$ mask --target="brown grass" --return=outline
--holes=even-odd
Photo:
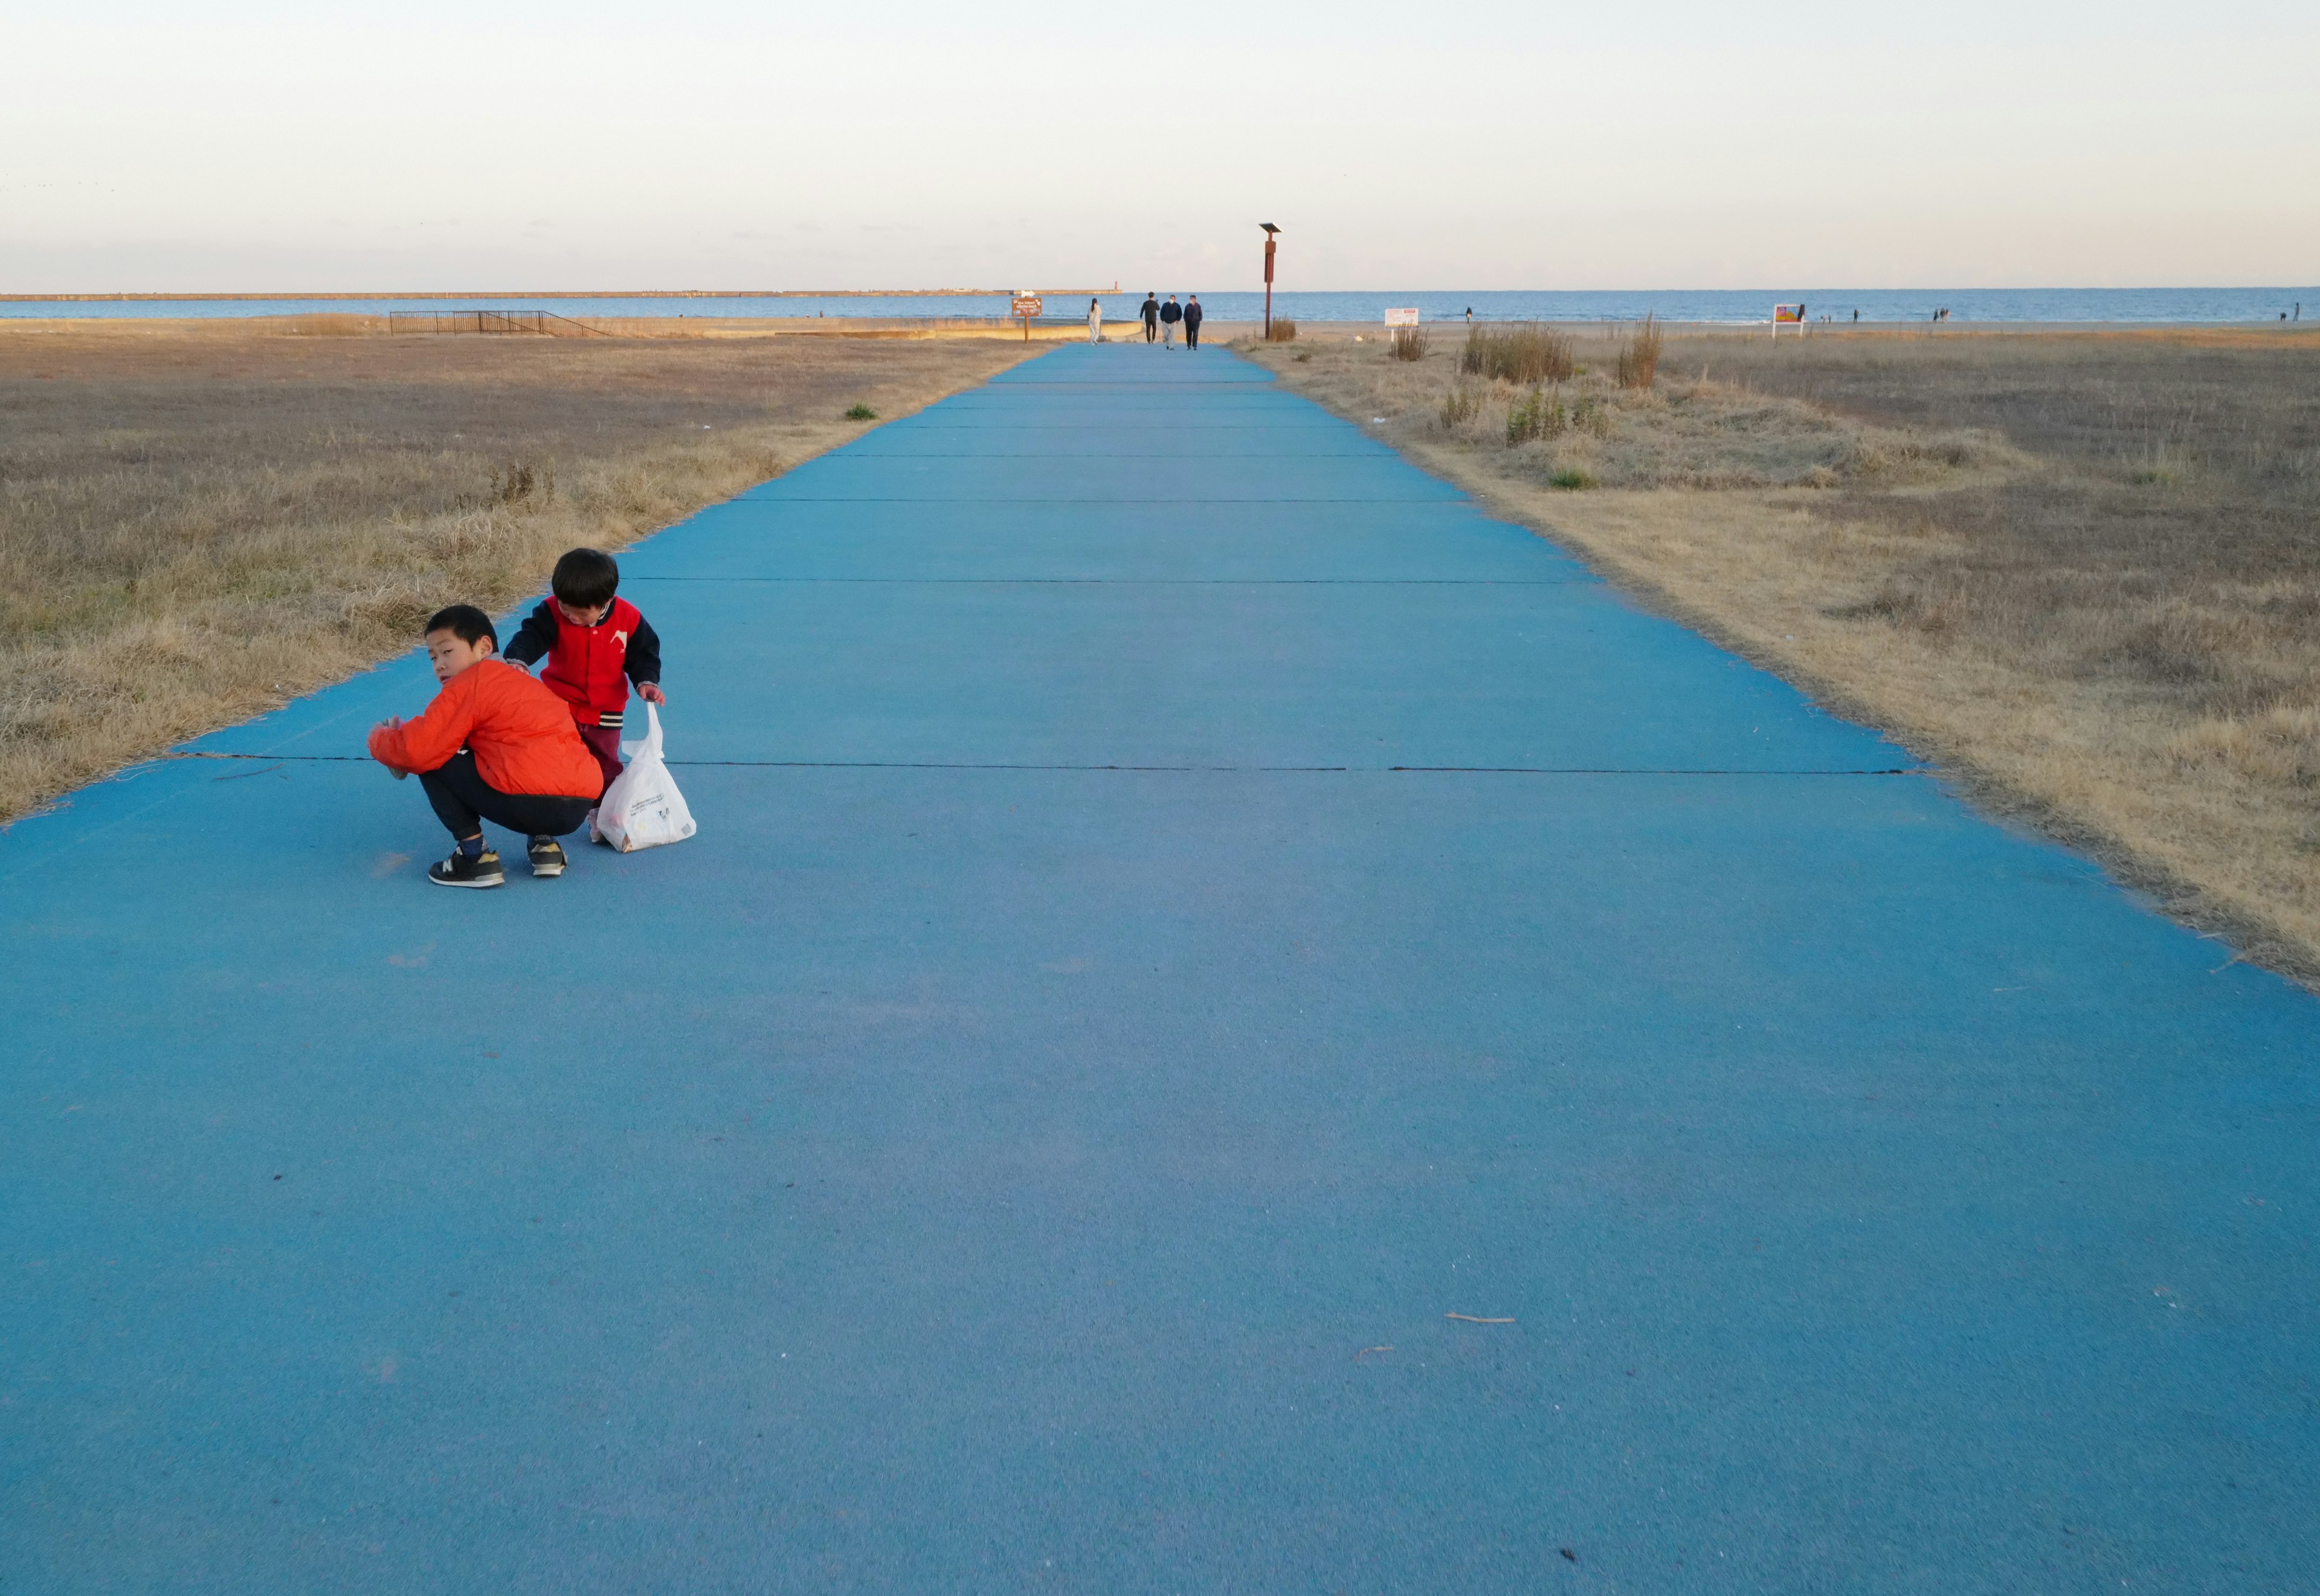
[[[1620,388],[1635,390],[1652,388],[1663,348],[1663,330],[1648,312],[1641,325],[1622,343],[1615,360],[1615,379]]]
[[[1396,359],[1413,362],[1423,358],[1429,347],[1430,340],[1424,327],[1400,327],[1392,330],[1388,351]]]
[[[1276,317],[1271,320],[1264,335],[1269,341],[1274,343],[1283,343],[1294,341],[1298,335],[1298,328],[1295,321],[1285,318]]]
[[[1416,458],[1574,549],[1667,610],[1948,766],[1987,803],[2093,852],[2188,920],[2233,935],[2243,955],[2320,984],[2320,338],[2290,332],[1979,336],[1817,333],[1796,340],[1682,333],[1668,337],[1655,388],[1618,387],[1615,345],[1581,336],[1564,430],[1509,443],[1507,422],[1532,391],[1462,378],[1450,358],[1395,365],[1346,343],[1317,342],[1306,364],[1267,361],[1298,391],[1384,431]]]
[[[416,626],[440,604],[467,600],[497,611],[541,586],[557,553],[579,543],[614,548],[863,432],[842,414],[854,403],[899,416],[1039,351],[1009,338],[929,340],[535,339],[289,335],[242,324],[0,324],[0,820],[190,736],[245,718],[412,646]]]
[[[1516,385],[1535,385],[1542,382],[1561,383],[1571,379],[1576,367],[1572,341],[1567,333],[1535,324],[1500,326],[1472,325],[1458,360],[1461,373]]]

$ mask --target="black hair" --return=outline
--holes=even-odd
[[[498,641],[493,622],[485,612],[471,604],[456,604],[440,609],[426,623],[422,635],[430,635],[440,630],[449,630],[462,641],[472,646],[480,639],[490,639],[494,653],[498,651]]]
[[[559,558],[552,574],[551,587],[556,598],[578,609],[592,609],[612,602],[619,586],[619,567],[612,556],[595,549],[581,548],[571,549]]]

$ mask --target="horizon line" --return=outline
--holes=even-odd
[[[1008,297],[1020,294],[1101,297],[1131,292],[1116,287],[760,289],[494,290],[154,291],[0,293],[0,304],[26,304],[344,302],[370,300],[450,301],[472,299],[566,300]],[[1570,295],[1832,294],[1835,295],[2215,292],[2320,294],[2320,285],[2197,283],[2093,286],[2036,284],[1998,286],[1930,285],[1887,287],[1811,286],[1726,287],[1572,288],[1276,288],[1276,294]],[[1263,293],[1263,288],[1211,288],[1210,292]]]

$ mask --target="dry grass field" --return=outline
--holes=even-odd
[[[614,548],[858,434],[870,423],[844,418],[858,404],[888,419],[921,406],[1039,351],[1004,339],[915,340],[292,336],[252,323],[0,323],[0,821],[186,737],[236,721],[413,646],[417,624],[442,603],[468,600],[496,611],[542,587],[556,555],[578,543]]]
[[[1634,592],[1946,766],[1987,803],[2094,853],[2190,922],[2226,934],[2243,956],[2320,983],[2320,338],[2290,331],[1984,335],[1946,328],[1935,333],[1815,333],[1800,340],[1671,331],[1651,387],[1618,386],[1618,341],[1597,330],[1569,334],[1574,374],[1537,389],[1460,372],[1461,339],[1437,331],[1419,360],[1395,359],[1376,339],[1247,349],[1288,383],[1582,555]]]

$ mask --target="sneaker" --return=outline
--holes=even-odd
[[[539,835],[529,839],[528,856],[531,874],[536,877],[554,877],[561,875],[566,867],[566,857],[558,840],[552,836]]]
[[[429,867],[429,879],[435,884],[449,886],[476,888],[497,887],[504,884],[504,876],[500,858],[495,850],[487,848],[472,860],[456,848],[449,857]]]

